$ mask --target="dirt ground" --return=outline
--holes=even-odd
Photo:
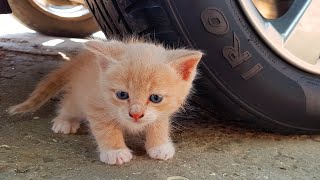
[[[63,54],[67,56],[77,53],[81,46],[78,40],[71,39],[47,37],[32,33],[27,34],[0,36],[0,173],[0,179],[150,179],[263,179],[320,179],[320,137],[312,135],[286,136],[265,133],[257,130],[245,128],[246,124],[241,124],[234,122],[226,121],[222,119],[218,120],[211,114],[195,105],[192,110],[178,116],[175,121],[174,126],[173,139],[175,143],[177,152],[173,159],[168,161],[158,161],[150,159],[143,149],[143,141],[141,137],[130,137],[128,143],[135,155],[133,161],[121,166],[112,166],[104,164],[99,161],[96,146],[91,135],[87,133],[75,135],[68,135],[54,134],[51,130],[51,120],[55,114],[55,106],[58,100],[54,99],[38,111],[34,113],[25,115],[8,116],[6,109],[10,106],[23,101],[33,89],[37,82],[46,74],[64,61]]]

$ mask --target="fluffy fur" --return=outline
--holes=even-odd
[[[178,49],[166,49],[161,45],[133,40],[128,42],[112,40],[107,42],[91,41],[85,42],[86,50],[61,67],[49,74],[47,78],[42,81],[26,101],[9,109],[11,114],[34,111],[60,91],[64,90],[64,95],[60,105],[58,116],[53,121],[52,130],[56,133],[76,133],[82,119],[88,120],[91,131],[95,138],[100,152],[100,160],[108,164],[121,164],[129,161],[132,157],[131,151],[127,148],[124,138],[124,132],[136,133],[144,132],[146,136],[145,147],[151,158],[166,160],[173,157],[175,150],[170,138],[170,118],[184,103],[192,87],[192,82],[195,78],[197,66],[202,56],[202,52],[194,50]],[[163,100],[159,103],[150,102],[150,94],[156,94],[162,96]],[[129,98],[125,100],[120,99],[115,95],[119,91],[128,92]],[[129,114],[143,114],[142,118],[134,118]]]

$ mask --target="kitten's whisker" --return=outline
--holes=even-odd
[[[172,125],[170,125],[174,128],[173,129],[180,131],[184,131],[180,128],[176,126]]]
[[[173,123],[181,127],[182,128],[186,129],[190,129],[191,128],[186,128],[188,127],[182,125],[179,123],[175,121],[172,121]]]

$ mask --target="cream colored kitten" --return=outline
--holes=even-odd
[[[128,42],[122,42],[113,40],[108,42],[91,41],[85,42],[86,50],[72,60],[53,72],[37,86],[35,90],[25,102],[10,108],[11,114],[33,111],[37,109],[60,91],[65,91],[58,116],[53,121],[52,130],[56,133],[68,134],[77,132],[82,119],[88,120],[90,128],[96,140],[100,153],[100,160],[108,164],[120,164],[130,161],[132,157],[131,151],[127,147],[124,140],[124,132],[136,133],[144,131],[146,135],[145,149],[151,158],[167,160],[173,157],[175,150],[170,138],[170,116],[178,110],[184,103],[192,87],[192,83],[196,74],[196,68],[202,56],[202,52],[193,50],[179,49],[173,50],[165,49],[162,45],[132,40]]]

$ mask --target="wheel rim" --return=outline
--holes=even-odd
[[[91,17],[90,11],[89,10],[85,5],[85,4],[76,4],[56,5],[49,2],[51,1],[39,0],[28,0],[33,6],[42,12],[51,17],[62,20],[78,20],[87,19]]]
[[[278,54],[285,60],[291,64],[305,71],[320,75],[320,29],[319,31],[320,23],[320,1],[304,0],[292,0],[291,6],[288,9],[281,17],[267,19],[269,18],[262,16],[265,15],[254,1],[248,0],[239,0],[239,3],[252,25],[265,42]],[[280,0],[259,0],[264,2],[273,3],[281,2]]]

